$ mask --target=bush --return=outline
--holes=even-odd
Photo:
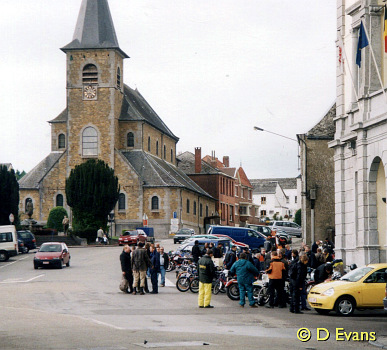
[[[47,221],[47,227],[50,228],[54,229],[58,231],[63,231],[63,227],[62,223],[64,216],[68,216],[66,209],[60,206],[61,207],[56,207],[51,210]]]
[[[58,234],[57,230],[49,228],[43,228],[35,230],[33,232],[34,235],[58,235]]]
[[[294,222],[301,226],[301,209],[299,209],[295,214]]]

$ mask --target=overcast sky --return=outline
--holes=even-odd
[[[282,177],[294,177],[299,174],[296,142],[263,132],[253,131],[253,125],[293,138],[311,129],[324,115],[335,101],[335,74],[336,0],[125,0],[108,0],[120,46],[131,58],[125,61],[124,82],[133,88],[137,88],[167,125],[180,140],[177,145],[177,152],[192,151],[200,145],[203,156],[214,150],[221,161],[224,155],[230,156],[230,166],[243,166],[249,178]],[[82,0],[0,0],[0,30],[2,34],[0,77],[0,114],[2,123],[0,129],[0,163],[12,163],[15,169],[29,171],[49,154],[51,146],[49,120],[54,118],[66,107],[65,54],[58,49],[71,42]]]

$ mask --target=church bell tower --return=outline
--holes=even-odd
[[[67,91],[67,127],[68,149],[67,166],[68,172],[77,165],[90,158],[98,158],[106,162],[110,167],[114,168],[114,151],[118,128],[118,119],[120,115],[124,89],[123,80],[123,60],[129,57],[119,46],[107,0],[83,0],[81,6],[72,42],[60,49],[66,53],[67,81],[66,87]]]

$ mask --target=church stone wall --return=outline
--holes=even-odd
[[[28,216],[26,212],[25,202],[27,198],[31,198],[33,203],[33,213],[32,218],[38,221],[40,220],[40,215],[39,217],[40,209],[40,199],[39,190],[25,189],[21,189],[19,192],[19,213],[20,221],[21,221],[28,218]]]
[[[118,126],[119,126],[117,135],[119,135],[118,142],[118,149],[128,151],[134,149],[142,149],[142,127],[140,123],[138,122],[119,122]],[[131,131],[134,135],[134,147],[128,147],[127,144],[127,134]]]

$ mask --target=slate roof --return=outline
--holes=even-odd
[[[50,121],[48,122],[51,123],[63,123],[67,122],[68,116],[68,111],[66,107],[57,117]]]
[[[335,129],[335,125],[334,118],[336,115],[336,103],[333,104],[333,105],[319,122],[311,129],[306,133],[307,138],[310,139],[325,139],[332,140],[334,139]]]
[[[191,152],[187,151],[185,152],[180,154],[176,157],[178,161],[178,168],[188,175],[197,174],[195,171],[195,155]],[[224,172],[218,169],[213,167],[209,164],[203,160],[201,160],[201,165],[202,165],[200,174],[218,174],[222,172]]]
[[[19,180],[19,189],[38,189],[40,181],[44,178],[63,154],[63,152],[52,152],[34,168]]]
[[[267,182],[269,183],[264,183],[254,184],[253,182],[253,189],[254,187],[253,193],[266,194],[274,194],[276,191],[277,183],[271,183]]]
[[[237,175],[236,173],[237,169],[232,167],[227,167],[229,168],[222,168],[222,172],[223,172],[228,175],[235,178]]]
[[[269,178],[267,179],[250,179],[250,181],[254,188],[259,185],[264,184],[275,182],[278,182],[283,189],[297,189],[297,178]]]
[[[178,187],[187,189],[213,199],[213,198],[192,180],[181,170],[159,158],[151,155],[141,150],[131,150],[133,151],[125,152],[119,151],[128,161],[133,167],[143,183],[143,187]]]
[[[119,46],[112,18],[107,0],[83,0],[80,9],[77,22],[72,41],[60,50],[64,51],[64,52],[72,50],[89,49],[117,49],[126,58],[130,57],[118,47]]]
[[[166,125],[148,103],[140,93],[137,89],[135,90],[124,84],[124,97],[121,110],[121,114],[118,120],[125,121],[143,121],[147,122],[154,127],[170,137],[176,141],[180,140],[178,139]]]

